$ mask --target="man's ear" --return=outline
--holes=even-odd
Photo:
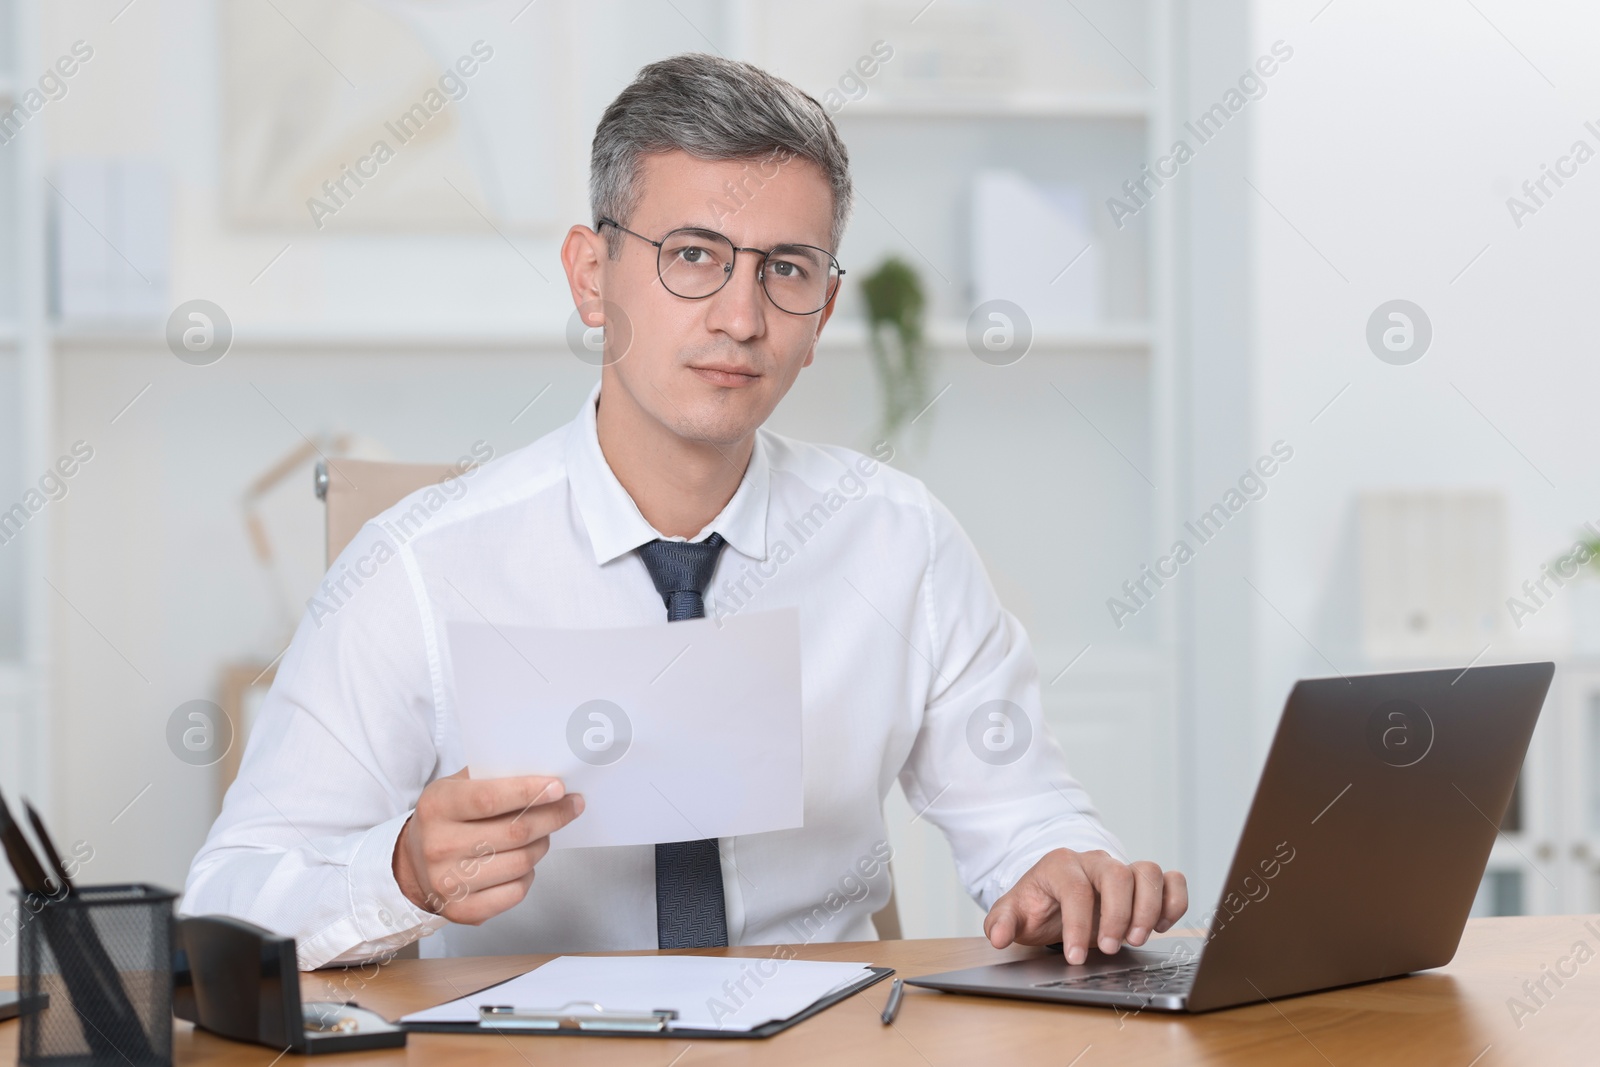
[[[608,257],[605,238],[586,225],[578,224],[571,227],[562,244],[561,259],[575,306],[581,307],[592,302],[591,306],[598,308],[603,292],[604,263]],[[602,325],[598,322],[587,325]]]

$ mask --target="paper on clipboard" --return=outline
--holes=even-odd
[[[798,610],[790,608],[713,620],[700,619],[633,628],[576,631],[452,621],[446,628],[454,674],[456,712],[473,778],[531,774],[554,775],[585,798],[584,814],[551,836],[551,849],[645,844],[735,836],[801,827],[803,823],[802,744]]]
[[[480,1005],[506,1005],[522,1008],[559,1007],[574,1001],[592,1002],[609,1011],[671,1009],[679,1013],[667,1029],[707,1029],[737,1032],[750,1030],[770,1021],[789,1018],[835,990],[862,979],[870,965],[861,963],[762,958],[670,956],[618,957],[560,956],[525,974],[451,1002],[402,1016],[401,1023],[478,1023]]]

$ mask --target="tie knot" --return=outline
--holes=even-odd
[[[717,533],[713,533],[705,541],[697,543],[657,540],[641,545],[637,550],[668,610],[669,622],[704,616],[703,594],[710,581],[725,540]]]

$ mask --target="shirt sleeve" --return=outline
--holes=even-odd
[[[1037,663],[1023,626],[1000,602],[973,544],[947,509],[930,495],[926,511],[930,553],[920,597],[921,647],[928,648],[929,685],[921,725],[899,780],[912,809],[938,827],[949,840],[961,881],[985,911],[1045,854],[1062,846],[1076,851],[1103,850],[1125,859],[1121,844],[1102,824],[1088,794],[1070,773],[1065,755],[1043,720]]]
[[[337,559],[309,604],[251,728],[237,778],[227,791],[221,813],[191,865],[180,912],[234,916],[296,940],[301,969],[381,957],[446,924],[446,919],[416,908],[401,891],[391,869],[395,840],[437,765],[435,702],[421,617],[420,594],[407,550],[377,524],[368,524]]]

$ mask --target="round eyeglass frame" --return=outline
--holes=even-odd
[[[626,227],[608,217],[598,219],[597,230],[608,225],[647,242],[655,247],[657,255],[656,265],[658,278],[666,291],[682,299],[696,300],[709,298],[721,290],[733,276],[739,252],[747,252],[762,257],[757,269],[758,281],[764,294],[773,305],[785,313],[802,317],[817,314],[826,308],[838,292],[840,280],[846,272],[832,253],[820,247],[801,243],[787,243],[768,250],[738,246],[724,235],[704,227],[680,227],[670,231],[659,240],[653,240]],[[675,234],[684,232],[713,235],[727,242],[733,253],[721,283],[710,292],[697,296],[689,296],[677,292],[668,285],[662,271],[660,259],[664,244]],[[779,304],[767,288],[765,270],[767,259],[778,248],[791,248],[796,247],[814,249],[827,257],[835,271],[826,296],[818,307],[809,311],[794,311]]]

